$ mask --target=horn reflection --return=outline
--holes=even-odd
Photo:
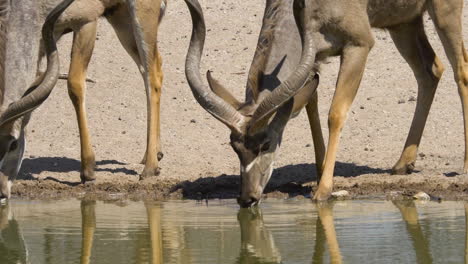
[[[26,248],[24,239],[21,233],[18,222],[12,218],[9,204],[5,205],[0,205],[0,263],[16,263],[21,264],[26,263],[30,263],[28,257],[28,253]]]
[[[313,259],[312,263],[324,263],[323,253],[325,252],[325,241],[328,247],[330,254],[330,263],[337,264],[342,263],[342,258],[334,224],[333,210],[334,204],[333,202],[329,202],[325,203],[321,203],[317,204],[317,208],[318,216],[316,226],[316,240],[314,252]]]
[[[241,248],[239,257],[237,263],[247,264],[252,263],[281,263],[281,257],[279,251],[274,242],[273,236],[264,225],[262,213],[259,208],[244,208],[239,210],[238,215],[238,220],[241,232]]]
[[[417,263],[423,263],[425,264],[433,262],[432,257],[430,253],[429,241],[425,236],[419,222],[419,218],[416,206],[414,200],[404,201],[391,201],[399,210],[406,225],[407,232],[408,232],[412,241],[413,245],[416,255],[416,259]]]

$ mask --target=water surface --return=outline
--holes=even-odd
[[[370,201],[347,201],[317,206],[307,200],[281,200],[267,199],[258,210],[239,209],[237,203],[231,200],[211,201],[207,204],[193,201],[107,203],[99,201],[68,200],[64,201],[36,201],[14,200],[0,207],[0,263],[204,263],[433,263],[465,263],[467,251],[466,234],[466,220],[467,206],[458,202],[426,203]]]

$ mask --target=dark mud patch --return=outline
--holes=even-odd
[[[58,199],[76,197],[88,197],[107,200],[118,200],[122,199],[143,200],[192,199],[196,200],[213,199],[232,199],[238,196],[240,183],[238,175],[221,175],[217,177],[209,177],[190,180],[180,180],[168,178],[152,178],[142,181],[130,181],[126,180],[97,182],[92,184],[80,184],[76,182],[70,182],[62,181],[49,177],[42,180],[20,180],[15,182],[12,189],[13,197],[36,199]],[[347,190],[350,194],[352,199],[372,198],[377,199],[387,199],[392,197],[396,194],[403,194],[407,196],[422,191],[445,200],[468,200],[468,181],[466,175],[460,175],[452,177],[447,177],[442,174],[436,175],[428,172],[402,176],[383,174],[368,174],[351,178],[345,177],[335,177],[335,183],[334,190]],[[309,198],[317,187],[316,182],[305,177],[300,177],[293,179],[285,179],[281,177],[273,177],[265,190],[265,197],[285,198],[300,197]]]

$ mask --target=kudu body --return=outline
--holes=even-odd
[[[158,27],[166,6],[167,0],[76,0],[65,10],[56,23],[54,33],[55,39],[72,30],[74,34],[68,78],[68,91],[77,115],[81,146],[81,182],[94,181],[95,156],[92,147],[87,122],[85,102],[86,72],[92,53],[96,36],[97,19],[104,16],[113,27],[122,45],[138,66],[144,80],[147,97],[148,128],[147,133],[147,148],[143,161],[145,167],[141,177],[159,174],[158,162],[162,157],[159,135],[159,113],[162,79],[161,58],[157,46],[157,37]],[[2,33],[0,37],[4,46],[0,59],[2,106],[2,112],[6,111],[10,104],[20,99],[28,87],[35,87],[43,81],[45,75],[39,72],[41,58],[45,55],[44,42],[39,33],[48,13],[62,0],[20,0],[14,1],[0,0],[0,20]],[[0,198],[9,197],[11,182],[16,176],[20,167],[24,149],[24,128],[28,122],[31,110],[38,106],[50,93],[52,85],[33,100],[35,106],[24,113],[20,113],[6,122],[0,123],[0,159],[2,163],[0,181]]]
[[[148,119],[147,149],[142,162],[146,164],[141,177],[159,174],[158,162],[162,157],[159,140],[159,111],[162,80],[161,57],[157,48],[157,37],[158,27],[166,6],[166,0],[75,0],[58,19],[52,32],[56,39],[70,31],[74,32],[71,61],[68,77],[68,91],[76,111],[80,133],[82,169],[80,173],[82,182],[94,180],[95,158],[90,139],[87,123],[85,101],[85,83],[87,67],[91,57],[96,37],[96,26],[98,18],[104,16],[113,27],[122,45],[137,64],[144,80],[147,95]],[[16,176],[20,167],[24,150],[25,136],[24,128],[28,123],[30,112],[46,99],[54,86],[47,77],[50,65],[48,61],[46,74],[39,73],[40,59],[45,55],[48,47],[40,33],[41,27],[52,8],[61,2],[60,0],[20,0],[16,1],[0,0],[0,20],[2,32],[0,38],[5,41],[0,44],[3,51],[0,55],[0,66],[2,105],[0,114],[5,116],[5,112],[11,112],[11,103],[16,102],[22,97],[28,87],[32,87],[30,90],[45,83],[49,84],[44,90],[36,89],[38,94],[29,98],[29,105],[17,105],[22,110],[7,119],[0,117],[0,160],[2,164],[0,179],[0,198],[9,197],[11,182]]]
[[[393,173],[409,173],[413,169],[418,147],[436,88],[444,69],[428,42],[424,29],[422,16],[427,10],[434,22],[454,72],[463,106],[465,129],[465,143],[468,144],[467,134],[468,122],[468,56],[463,45],[461,25],[462,0],[393,0],[389,1],[375,0],[267,0],[265,14],[257,48],[248,77],[245,103],[238,102],[231,94],[208,74],[208,80],[211,90],[202,84],[198,66],[205,36],[203,14],[200,6],[196,0],[186,0],[192,14],[194,30],[187,58],[186,71],[190,86],[199,103],[211,114],[231,129],[231,144],[240,158],[241,168],[241,193],[239,200],[240,206],[250,206],[258,202],[272,171],[272,163],[281,139],[282,132],[288,120],[306,105],[315,145],[319,185],[313,197],[316,201],[329,199],[332,190],[334,168],[339,139],[349,109],[358,89],[364,70],[367,57],[374,43],[371,27],[388,29],[399,51],[411,67],[418,82],[419,94],[414,119],[402,155],[393,169]],[[317,112],[315,91],[318,84],[318,78],[314,76],[321,61],[330,56],[341,56],[341,62],[335,93],[329,113],[329,142],[325,153]],[[465,172],[468,168],[468,154],[465,150]],[[298,24],[294,24],[293,12]]]

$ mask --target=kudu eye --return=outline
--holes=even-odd
[[[9,152],[15,151],[17,149],[18,145],[17,140],[14,140],[10,145]]]
[[[261,151],[263,151],[261,152],[269,150],[270,146],[270,141],[267,141],[263,143],[261,147]]]

